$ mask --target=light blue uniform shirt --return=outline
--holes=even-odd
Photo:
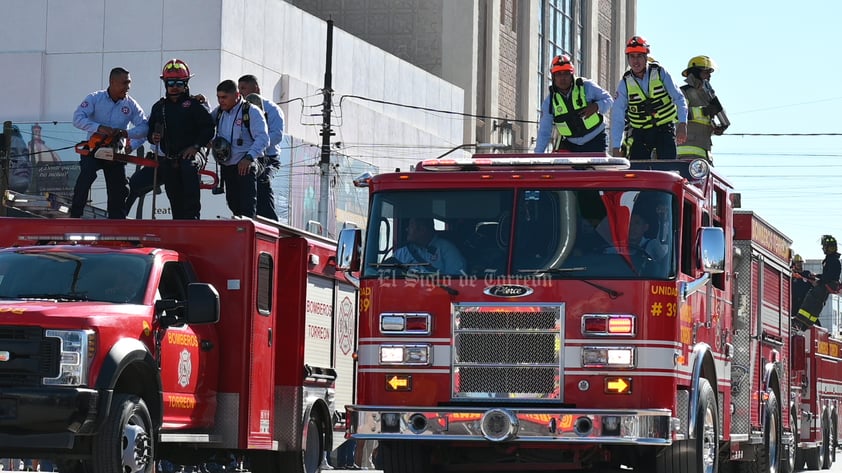
[[[552,104],[552,98],[553,94],[548,94],[541,106],[542,112],[537,135],[535,153],[544,153],[551,140],[554,126],[554,112]],[[583,86],[585,90],[585,95],[587,103],[593,103],[597,104],[599,113],[605,115],[611,108],[613,101],[609,93],[593,82],[587,79],[583,79]],[[588,142],[605,130],[605,120],[598,127],[581,137],[569,137],[565,139],[576,145],[582,145]],[[572,87],[571,90],[566,97],[569,97],[572,92]]]
[[[623,140],[623,135],[625,123],[625,116],[628,106],[628,92],[625,79],[621,78],[618,85],[611,111],[611,148],[620,148]],[[668,94],[677,106],[678,123],[686,123],[687,119],[687,107],[686,100],[683,94],[676,86],[673,80],[667,71],[662,66],[660,69],[660,77]],[[633,76],[640,85],[641,89],[647,94],[649,93],[649,80],[650,72],[648,64],[646,70],[642,79]]]
[[[263,109],[266,116],[269,136],[270,141],[265,153],[266,156],[278,156],[280,153],[281,144],[284,134],[284,115],[282,109],[275,103],[267,99],[263,99]]]
[[[107,90],[101,90],[87,95],[74,112],[73,119],[73,125],[77,128],[87,132],[87,140],[102,125],[117,129],[123,129],[128,131],[128,136],[131,140],[132,149],[137,149],[145,142],[148,131],[148,125],[147,118],[143,110],[135,100],[127,95],[126,98],[115,101],[111,98]],[[133,126],[129,130],[128,126],[131,122]]]
[[[438,272],[448,275],[457,275],[462,274],[466,266],[466,261],[455,245],[449,241],[434,235],[426,247],[410,243],[406,246],[399,248],[395,252],[395,257],[399,262],[407,264],[410,263],[427,264],[427,266],[420,266],[414,269],[419,272]]]
[[[257,107],[251,105],[248,109],[250,123],[248,129],[243,125],[242,112],[245,101],[241,99],[228,111],[222,111],[216,130],[216,135],[229,141],[231,145],[231,155],[222,165],[236,165],[248,154],[255,158],[261,157],[269,144],[269,138],[266,121],[261,110]],[[217,107],[210,113],[215,120],[221,108]],[[240,145],[238,140],[242,140]]]

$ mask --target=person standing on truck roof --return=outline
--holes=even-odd
[[[817,321],[819,316],[830,292],[836,293],[839,289],[839,279],[842,272],[842,265],[839,260],[840,256],[837,250],[837,240],[831,235],[822,235],[821,240],[822,249],[825,255],[822,265],[822,273],[817,275],[812,282],[813,286],[807,294],[796,316],[796,320],[802,325],[811,324],[821,325]]]
[[[543,153],[552,138],[552,129],[554,124],[559,134],[552,151],[589,152],[603,153],[608,149],[603,114],[609,111],[613,102],[609,93],[590,80],[574,76],[575,69],[568,55],[560,55],[553,58],[551,67],[552,83],[549,88],[549,93],[542,104],[542,111],[535,148],[535,153]]]
[[[180,59],[170,59],[164,66],[160,77],[164,84],[166,94],[152,106],[149,121],[149,142],[158,146],[159,175],[164,185],[171,208],[173,219],[199,219],[201,209],[199,168],[203,167],[205,161],[202,148],[212,140],[214,131],[214,123],[206,105],[199,99],[190,95],[188,84],[191,75],[188,65]],[[140,184],[141,179],[149,181],[155,171],[144,171],[136,181],[136,189],[142,187],[151,188],[152,183]],[[131,206],[132,202],[127,202],[127,207]]]
[[[259,173],[259,163],[256,159],[262,156],[270,142],[266,121],[261,111],[244,100],[238,92],[237,84],[230,80],[224,80],[217,86],[217,98],[220,105],[211,112],[216,124],[216,136],[213,140],[214,157],[221,165],[221,178],[226,188],[226,202],[234,215],[252,218],[256,217],[257,197],[257,187],[256,180]]]
[[[687,67],[682,73],[687,83],[680,88],[687,101],[688,112],[687,131],[687,140],[681,145],[677,147],[678,158],[703,158],[712,163],[711,149],[712,145],[711,135],[722,135],[728,126],[714,123],[714,117],[724,110],[710,85],[710,78],[716,67],[712,59],[707,56],[701,55],[690,59]]]
[[[798,254],[794,254],[791,265],[791,314],[793,315],[797,313],[807,293],[812,286],[812,281],[816,278],[811,272],[803,269],[803,258]]]
[[[263,156],[258,158],[260,165],[260,172],[257,177],[257,215],[273,220],[278,220],[275,205],[275,198],[272,186],[272,181],[276,172],[280,167],[279,153],[284,134],[284,113],[276,103],[260,96],[260,89],[257,79],[254,75],[248,74],[238,78],[238,92],[243,97],[248,97],[252,94],[256,94],[262,103],[262,109],[267,122],[269,138],[269,144]]]
[[[632,143],[627,156],[630,159],[651,159],[653,151],[658,159],[676,159],[676,143],[683,144],[687,136],[687,109],[685,97],[677,88],[668,72],[656,62],[647,61],[651,46],[641,36],[633,36],[627,43],[625,50],[630,69],[626,71],[618,84],[611,113],[612,156],[622,156],[620,149],[624,138],[623,133],[626,119],[631,129]]]
[[[124,152],[129,153],[145,141],[148,129],[147,118],[142,108],[128,93],[131,82],[130,72],[121,67],[115,67],[109,72],[109,88],[88,94],[74,112],[73,123],[75,127],[87,132],[87,140],[95,133],[100,133],[110,135],[116,132],[128,140],[125,145]],[[125,163],[116,161],[108,161],[96,158],[93,154],[80,156],[80,171],[75,184],[70,211],[70,218],[81,218],[92,185],[97,177],[97,171],[101,169],[105,177],[107,194],[107,210],[109,219],[125,219],[125,202],[128,192],[128,183],[126,178]],[[134,126],[127,130],[129,124]]]

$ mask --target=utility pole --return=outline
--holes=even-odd
[[[322,140],[320,167],[321,178],[320,183],[320,194],[318,206],[318,218],[321,225],[321,232],[325,237],[328,233],[328,214],[330,198],[330,170],[331,160],[330,139],[334,134],[331,128],[332,77],[332,54],[333,20],[329,19],[327,23],[326,61],[323,91],[323,120],[321,132]]]
[[[9,180],[11,156],[12,125],[12,121],[5,121],[3,126],[2,163],[2,179],[0,179],[0,216],[7,216],[6,201],[6,194],[9,187]]]

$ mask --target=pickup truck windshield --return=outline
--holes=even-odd
[[[458,277],[519,276],[536,275],[553,278],[623,278],[666,279],[675,275],[675,250],[677,206],[673,195],[662,191],[610,189],[523,189],[428,191],[393,191],[376,193],[373,198],[366,240],[363,277],[406,276],[428,273]]]
[[[152,263],[151,256],[122,254],[105,252],[90,253],[86,252],[60,252],[41,249],[7,249],[0,252],[0,299],[15,300],[98,301],[104,302],[141,304],[143,300]]]

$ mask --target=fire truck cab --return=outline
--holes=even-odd
[[[348,407],[348,430],[353,439],[378,439],[385,473],[500,469],[517,470],[633,467],[636,471],[701,472],[735,460],[767,472],[789,463],[792,441],[789,420],[780,407],[789,405],[787,338],[789,334],[788,297],[788,239],[752,214],[735,215],[738,198],[731,185],[702,161],[630,161],[605,156],[525,154],[423,161],[413,171],[384,174],[360,182],[370,188],[370,213],[364,241],[361,230],[347,229],[340,236],[337,257],[341,268],[360,275],[358,402]],[[734,235],[740,218],[750,226],[744,234]],[[420,220],[431,232],[422,238],[415,229]]]
[[[5,218],[0,221],[0,327],[0,456],[54,459],[62,472],[154,472],[159,459],[182,465],[213,463],[264,472],[320,472],[334,443],[334,426],[342,419],[335,407],[352,402],[355,289],[333,270],[335,242],[282,225],[244,219],[209,221],[156,221]]]

